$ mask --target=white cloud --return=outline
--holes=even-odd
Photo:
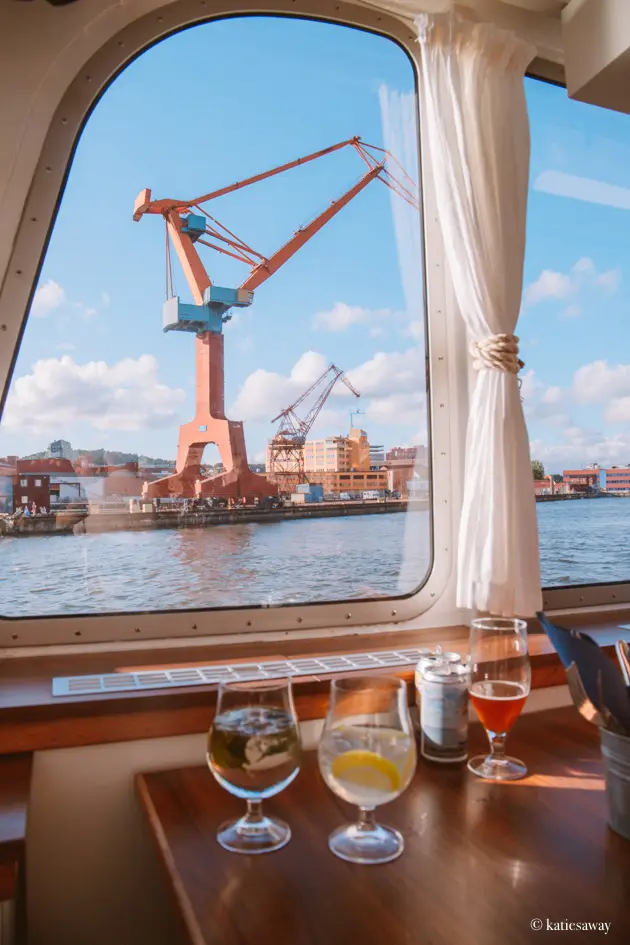
[[[67,342],[65,343],[60,343],[55,346],[55,350],[66,352],[71,352],[76,350],[76,346],[72,343]]]
[[[588,257],[581,257],[572,267],[573,272],[580,273],[591,273],[595,271],[595,267],[594,263],[592,259]]]
[[[287,407],[315,381],[325,371],[329,364],[322,354],[308,350],[299,358],[288,377],[261,368],[253,372],[246,378],[229,410],[229,415],[241,420],[270,420]]]
[[[80,302],[74,302],[73,307],[78,316],[86,320],[93,318],[98,313],[97,309],[93,307],[87,306]]]
[[[31,314],[36,317],[46,317],[63,305],[69,302],[65,291],[61,285],[50,278],[36,290],[31,308]],[[73,313],[83,319],[89,320],[98,314],[98,308],[92,305],[88,305],[81,301],[73,301],[72,306]],[[105,292],[101,292],[100,306],[104,308],[110,304],[110,296]]]
[[[424,361],[421,350],[415,346],[403,352],[378,352],[367,362],[347,372],[349,380],[362,396],[380,396],[400,392],[412,392],[424,388]]]
[[[528,424],[543,422],[548,425],[555,426],[567,425],[569,421],[567,407],[569,400],[569,396],[563,388],[556,386],[547,387],[537,379],[534,371],[530,369],[521,377],[521,394],[525,416]]]
[[[552,404],[556,404],[561,402],[565,396],[565,393],[561,387],[557,386],[551,386],[546,389],[541,399],[543,403]]]
[[[550,194],[613,207],[630,211],[630,189],[614,185],[601,181],[569,174],[560,171],[546,170],[539,175],[534,184],[534,190]]]
[[[415,426],[421,423],[425,417],[426,405],[426,394],[422,391],[417,390],[412,392],[392,394],[372,399],[369,403],[366,410],[366,416],[369,421],[388,425],[397,424]]]
[[[341,332],[356,324],[369,324],[374,325],[372,331],[377,330],[379,334],[384,332],[383,323],[388,323],[399,314],[390,309],[371,309],[360,306],[351,306],[343,302],[336,302],[332,309],[314,314],[313,325],[315,329],[333,332]]]
[[[37,317],[46,317],[53,311],[63,304],[66,298],[65,291],[58,283],[53,280],[49,280],[36,289],[31,308],[31,314]]]
[[[618,288],[621,282],[622,275],[620,269],[611,269],[599,275],[595,280],[596,284],[600,286],[610,293],[614,293]]]
[[[136,359],[127,358],[110,365],[103,361],[78,364],[67,354],[58,359],[39,360],[33,365],[32,373],[17,378],[11,388],[2,422],[10,429],[24,429],[48,434],[54,431],[69,433],[69,427],[74,423],[83,421],[100,430],[130,431],[159,426],[176,420],[179,407],[186,397],[183,390],[169,387],[158,381],[158,363],[152,355],[144,354]]]
[[[572,294],[574,290],[573,282],[570,276],[562,273],[551,270],[543,270],[537,280],[533,283],[529,285],[525,293],[525,303],[532,305],[548,299],[562,299],[566,298]]]
[[[588,257],[582,257],[565,273],[549,269],[543,270],[538,278],[525,289],[524,300],[526,306],[531,306],[550,300],[565,300],[570,299],[585,291],[599,290],[612,295],[618,288],[621,282],[622,274],[619,268],[598,272],[593,260]],[[581,314],[582,308],[573,302],[562,310],[561,317],[574,318]]]
[[[358,404],[368,420],[375,423],[411,425],[424,428],[426,405],[424,371],[424,361],[420,348],[414,347],[402,352],[378,352],[374,357],[355,368],[347,371],[347,378],[362,396]],[[260,369],[247,376],[228,412],[230,416],[243,421],[269,421],[299,397],[326,369],[329,363],[322,354],[310,351],[300,357],[288,376]],[[340,431],[347,423],[347,414],[334,407],[329,399],[326,409],[320,415],[318,427]],[[337,382],[331,397],[348,399],[348,403],[356,403],[345,385]]]
[[[615,465],[630,463],[630,434],[624,433],[608,435],[600,431],[594,431],[574,426],[566,429],[561,437],[554,439],[554,443],[548,443],[538,439],[532,439],[530,446],[530,456],[542,460],[548,472],[560,472],[564,469],[575,468],[582,468],[587,464],[598,462],[603,468]]]
[[[604,416],[607,423],[611,424],[620,423],[626,423],[630,422],[630,396],[624,396],[613,401],[606,407]]]
[[[585,404],[608,403],[616,398],[630,395],[630,364],[609,365],[606,361],[598,360],[584,365],[575,372],[573,380],[573,391],[576,402]]]

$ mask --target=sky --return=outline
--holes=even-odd
[[[161,330],[161,309],[165,296],[164,224],[156,216],[132,222],[133,201],[141,188],[150,187],[154,196],[186,200],[358,134],[371,144],[389,148],[417,180],[417,133],[413,114],[414,72],[406,54],[390,40],[347,27],[292,19],[253,17],[223,20],[191,28],[156,45],[128,67],[99,101],[80,139],[31,310],[0,430],[0,455],[36,452],[59,436],[84,449],[107,448],[174,459],[179,426],[194,416],[194,336]],[[589,462],[630,463],[630,347],[623,319],[628,305],[630,178],[629,117],[568,100],[565,89],[526,79],[532,138],[531,177],[523,299],[518,329],[523,360],[522,393],[534,457],[552,472]],[[354,408],[372,443],[388,447],[427,442],[421,228],[419,215],[375,180],[256,292],[252,307],[239,310],[225,328],[227,416],[244,422],[250,461],[262,461],[275,415],[300,395],[333,362],[343,369],[362,396],[357,401],[338,383],[310,435],[346,434]],[[347,149],[206,204],[204,208],[261,253],[269,255],[359,178],[365,168],[355,151]],[[237,287],[247,277],[247,266],[201,247],[202,259],[214,284]],[[184,302],[192,300],[182,273],[175,267],[176,290]],[[219,455],[208,446],[204,459],[212,463]]]
[[[549,473],[597,462],[603,466],[630,463],[630,339],[628,331],[630,288],[630,118],[625,115],[568,99],[564,89],[528,78],[526,85],[532,143],[523,301],[517,330],[525,367],[522,373],[522,392],[532,458],[540,459]]]

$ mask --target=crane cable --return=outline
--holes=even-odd
[[[167,301],[175,295],[174,288],[172,264],[170,248],[170,243],[168,231],[168,225],[165,219],[166,257],[166,299]]]

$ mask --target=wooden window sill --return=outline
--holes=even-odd
[[[0,720],[3,735],[0,754],[199,733],[207,730],[212,717],[216,686],[200,686],[163,691],[117,692],[86,696],[52,698],[51,681],[54,676],[85,675],[154,668],[321,655],[323,648],[322,640],[206,647],[191,646],[177,651],[155,648],[148,661],[146,649],[124,653],[94,653],[7,659],[3,663],[0,690]],[[417,631],[398,631],[384,636],[366,637],[350,636],[326,641],[326,653],[344,653],[427,645],[425,630],[420,643]],[[531,632],[532,688],[544,688],[565,684],[564,670],[546,635],[539,632]],[[301,721],[324,717],[326,711],[331,675],[299,677],[295,684],[296,707]],[[630,610],[561,618],[565,625],[579,626],[591,633],[614,659],[614,641],[621,635],[617,625],[630,622]],[[436,630],[435,639],[446,649],[467,652],[467,628],[459,626]],[[413,670],[406,667],[397,673],[408,683],[410,699],[413,699]]]

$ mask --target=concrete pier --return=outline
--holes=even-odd
[[[319,503],[290,506],[274,509],[243,508],[231,509],[219,509],[202,512],[183,512],[176,510],[162,510],[158,512],[101,512],[92,514],[76,513],[74,519],[64,515],[22,518],[10,528],[0,525],[0,534],[24,537],[34,535],[66,533],[89,534],[122,530],[127,531],[201,527],[232,524],[259,523],[270,523],[309,518],[344,517],[362,515],[374,515],[404,512],[409,508],[415,510],[428,510],[429,504],[427,500],[408,502],[404,500],[386,500],[388,501]]]

